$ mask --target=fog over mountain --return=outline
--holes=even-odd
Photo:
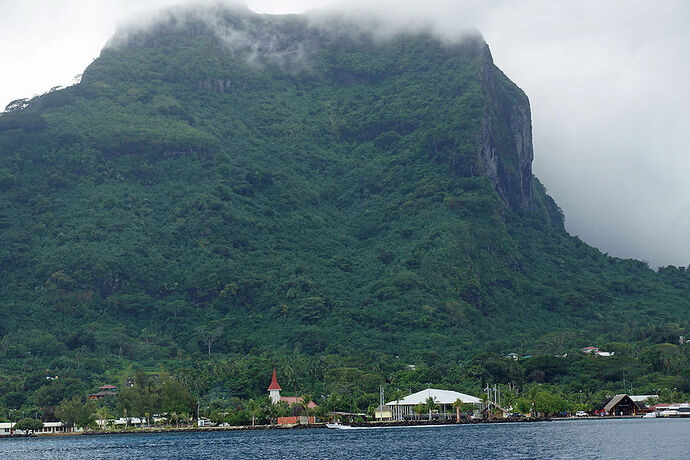
[[[568,230],[611,255],[648,260],[651,265],[689,265],[690,251],[686,236],[690,230],[690,158],[686,153],[690,140],[690,97],[685,87],[690,68],[686,55],[690,42],[690,4],[682,1],[581,1],[573,2],[525,1],[381,1],[372,6],[364,2],[293,1],[248,1],[249,9],[264,13],[300,12],[319,7],[314,19],[325,17],[324,8],[333,8],[346,14],[383,17],[390,26],[380,30],[387,32],[429,25],[437,33],[451,40],[467,29],[477,28],[490,46],[497,65],[529,95],[532,106],[535,155],[534,170],[564,211]],[[50,3],[35,1],[12,2],[0,0],[0,49],[4,70],[0,82],[0,106],[18,98],[45,92],[55,85],[66,85],[94,59],[119,24],[152,17],[153,11],[179,3],[173,0],[133,1],[102,1],[68,0]]]

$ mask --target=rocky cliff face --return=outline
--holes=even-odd
[[[506,205],[514,209],[534,210],[532,165],[533,157],[532,135],[530,106],[527,96],[494,65],[488,46],[483,47],[483,64],[478,74],[487,100],[483,109],[481,136],[478,154],[485,173],[489,178],[493,186]]]
[[[203,42],[206,47],[195,64],[182,73],[177,66],[165,72],[153,70],[166,78],[183,80],[189,78],[202,90],[226,94],[234,84],[240,87],[249,86],[244,80],[255,80],[254,70],[272,68],[272,72],[286,72],[285,79],[300,73],[301,77],[331,79],[341,87],[361,86],[365,92],[387,79],[397,79],[404,73],[414,72],[415,58],[403,51],[403,36],[387,40],[375,39],[367,30],[348,23],[309,21],[307,17],[290,17],[258,15],[243,9],[211,9],[203,13],[195,10],[190,12],[179,11],[155,27],[122,32],[111,41],[109,48],[168,47],[178,53],[188,53]],[[452,60],[451,54],[463,55],[453,64],[459,69],[472,67],[477,69],[471,78],[478,80],[482,101],[480,128],[474,132],[463,131],[457,135],[447,130],[432,145],[435,154],[446,149],[442,156],[450,165],[455,174],[462,176],[486,175],[505,205],[516,211],[541,212],[541,198],[533,196],[541,190],[535,186],[531,168],[533,157],[530,107],[527,96],[495,66],[488,46],[479,34],[469,34],[463,42],[447,47],[435,39],[424,40],[422,34],[413,39],[425,44],[428,53],[441,55],[447,53],[444,61]],[[410,121],[372,120],[365,126],[347,126],[339,131],[361,131],[359,139],[375,138],[394,125],[423,126],[418,117]],[[383,66],[379,55],[375,65],[366,62],[384,49],[387,54],[398,53],[397,65]],[[362,53],[356,58],[334,67],[328,64],[345,49]],[[99,65],[93,65],[85,72],[84,81],[88,82]],[[400,135],[409,134],[413,129],[398,129]],[[432,124],[441,125],[440,120],[432,120]],[[189,62],[198,57],[191,53]],[[204,41],[204,35],[215,39]],[[473,120],[460,120],[470,125]],[[187,47],[178,45],[188,41]],[[471,143],[462,141],[472,137]]]

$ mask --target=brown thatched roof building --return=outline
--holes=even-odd
[[[641,407],[626,394],[618,394],[608,401],[603,408],[604,411],[611,415],[634,416],[640,412],[645,410]]]

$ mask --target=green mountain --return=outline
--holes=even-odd
[[[468,360],[482,352],[534,351],[590,345],[597,341],[676,343],[689,326],[690,272],[670,266],[654,272],[644,262],[611,258],[565,232],[562,213],[533,173],[530,110],[527,96],[494,65],[487,45],[477,34],[449,44],[424,31],[378,36],[360,24],[335,18],[260,15],[237,9],[180,10],[146,27],[120,31],[85,72],[79,84],[10,105],[0,118],[0,337],[6,383],[33,372],[71,375],[80,389],[137,363],[152,369],[161,365],[185,375],[205,361],[256,359],[242,374],[260,392],[271,363],[288,356],[329,357],[341,367],[376,367],[377,362],[444,364]],[[0,386],[6,407],[18,386]],[[324,368],[312,375],[305,367],[295,373],[323,379]]]

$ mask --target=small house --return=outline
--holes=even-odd
[[[643,410],[628,394],[618,394],[608,401],[605,405],[603,409],[607,414],[614,416],[634,416]]]
[[[200,427],[208,427],[213,426],[213,424],[211,420],[207,418],[200,417],[197,421],[197,426]]]
[[[392,418],[392,410],[390,406],[383,405],[379,405],[374,411],[374,418],[377,420],[391,420]]]
[[[110,385],[104,385],[100,387],[96,393],[89,394],[89,400],[100,400],[107,397],[116,397],[118,394],[117,387]]]

